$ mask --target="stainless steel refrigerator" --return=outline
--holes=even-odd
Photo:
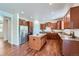
[[[26,42],[27,42],[28,38],[28,26],[22,26],[22,24],[19,28],[20,32],[19,30],[20,34],[19,37],[20,35],[20,44],[22,44]]]

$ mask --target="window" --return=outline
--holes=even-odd
[[[3,30],[3,24],[0,24],[0,32],[4,31]]]
[[[0,32],[4,31],[3,30],[3,18],[4,17],[0,16]]]

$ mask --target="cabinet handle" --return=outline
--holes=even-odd
[[[33,40],[35,40],[34,38]]]

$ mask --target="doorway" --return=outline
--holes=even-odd
[[[3,17],[3,31],[4,37],[4,41],[8,41],[10,44],[11,40],[11,18],[9,17]]]

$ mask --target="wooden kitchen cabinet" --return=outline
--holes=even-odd
[[[28,31],[30,35],[33,34],[33,22],[29,21],[28,22]]]
[[[75,7],[72,7],[70,10],[70,15],[71,27],[75,29],[78,29],[79,27],[79,6]]]
[[[46,24],[40,24],[40,28],[41,30],[45,30],[46,28]]]
[[[57,23],[51,23],[51,29],[57,29]]]
[[[57,21],[57,29],[61,29],[61,21]]]
[[[44,35],[30,35],[29,38],[29,44],[30,48],[36,50],[40,50],[46,41],[46,36]]]
[[[47,27],[51,27],[51,22],[47,22],[46,25]]]
[[[64,24],[64,29],[78,29],[79,27],[79,6],[75,7],[71,7],[67,14],[65,15],[63,19],[65,20],[63,20]]]
[[[23,21],[21,20],[19,20],[19,25],[23,25]]]
[[[57,23],[56,22],[54,23],[48,22],[47,21],[46,26],[51,28],[52,29],[57,29]]]
[[[71,24],[69,23],[71,23],[70,18],[70,10],[69,10],[66,15],[65,15],[63,19],[65,20],[63,20],[64,24],[64,29],[70,29],[71,28]]]
[[[72,39],[74,40],[67,39],[69,40],[63,40],[63,55],[66,56],[79,56],[79,41],[75,41],[78,39]]]
[[[28,22],[24,20],[19,19],[21,20],[19,20],[19,25],[26,26],[28,26]]]
[[[70,23],[71,23],[69,18],[65,18],[64,21],[64,29],[70,29],[71,27],[70,28]]]
[[[63,20],[64,24],[64,29],[78,29],[79,27],[79,6],[75,7],[71,7],[67,14],[65,15],[63,19],[65,20]]]
[[[64,16],[64,21],[63,19],[64,25],[64,29],[78,29],[79,27],[79,6],[75,7],[71,7],[67,14]]]

